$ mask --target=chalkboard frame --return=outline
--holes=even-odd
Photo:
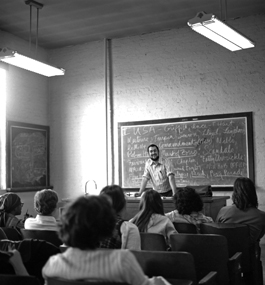
[[[49,150],[50,146],[49,143],[50,135],[50,131],[49,126],[40,125],[21,122],[11,121],[7,121],[7,135],[6,156],[7,154],[6,160],[7,170],[6,175],[7,189],[5,190],[12,192],[22,192],[37,191],[46,188],[52,189],[53,187],[49,185],[50,181],[49,164]],[[37,185],[30,186],[25,184],[18,187],[14,185],[14,181],[12,177],[12,169],[13,167],[12,162],[12,158],[14,154],[13,152],[12,143],[13,140],[16,135],[22,133],[26,133],[31,134],[34,132],[40,132],[44,135],[45,139],[46,155],[44,156],[45,160],[46,168],[45,173],[46,171],[46,177],[40,181],[41,182]]]
[[[122,148],[122,136],[121,131],[123,126],[136,126],[158,124],[162,124],[182,122],[190,122],[194,121],[194,122],[206,120],[224,119],[235,118],[241,118],[241,117],[246,119],[246,131],[247,135],[246,139],[247,143],[247,149],[246,153],[248,157],[248,173],[249,173],[248,177],[255,183],[254,160],[253,130],[253,112],[241,112],[239,113],[217,114],[212,115],[198,116],[183,117],[163,119],[153,120],[138,121],[124,122],[118,122],[118,140],[119,162],[119,185],[121,185],[125,191],[137,191],[140,189],[132,187],[133,188],[124,187],[122,173],[123,173],[122,169],[123,165]],[[211,184],[213,191],[232,191],[233,185],[230,186],[220,187]]]

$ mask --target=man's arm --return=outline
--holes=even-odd
[[[135,197],[138,197],[142,195],[142,194],[145,190],[148,180],[146,177],[143,177],[140,188],[139,192],[137,192],[135,193]]]
[[[170,174],[169,177],[169,181],[173,194],[173,196],[176,192],[177,191],[176,186],[175,179],[173,174]]]

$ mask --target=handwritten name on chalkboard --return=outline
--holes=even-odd
[[[237,114],[192,118],[164,120],[154,121],[119,123],[120,152],[120,165],[121,171],[120,182],[123,187],[132,188],[139,188],[144,170],[145,163],[148,158],[147,146],[152,143],[158,145],[161,155],[171,160],[174,166],[176,185],[203,185],[207,184],[219,186],[232,186],[237,177],[249,177],[253,175],[252,165],[253,156],[251,151],[252,143],[251,113]]]

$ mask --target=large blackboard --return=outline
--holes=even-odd
[[[49,127],[40,125],[30,124],[20,122],[8,121],[7,124],[7,186],[9,191],[34,191],[48,187],[51,188],[49,185]]]
[[[253,142],[252,117],[252,112],[244,113],[228,114],[194,117],[179,118],[160,120],[132,122],[123,122],[118,124],[119,142],[119,161],[120,185],[125,188],[139,188],[144,170],[145,163],[148,158],[147,146],[152,143],[158,145],[161,154],[171,160],[174,166],[176,185],[191,185],[196,186],[210,184],[214,188],[230,189],[237,177],[248,177],[254,180]]]

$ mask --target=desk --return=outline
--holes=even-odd
[[[206,197],[202,198],[204,205],[203,213],[207,216],[213,217],[214,222],[220,209],[224,206],[226,206],[226,201],[231,197],[229,196],[214,196],[212,197]],[[140,198],[136,198],[132,197],[134,198],[127,198],[126,212],[124,216],[123,215],[123,219],[128,220],[130,219],[138,212],[139,208],[139,204]],[[174,204],[172,198],[166,198],[168,199],[163,199],[163,205],[165,214],[166,213],[174,210],[175,209]],[[57,206],[59,209],[64,207],[67,203],[68,202],[64,201],[58,203]]]
[[[202,198],[204,205],[203,213],[207,216],[208,216],[212,217],[214,221],[220,209],[224,206],[226,206],[226,200],[230,198],[229,196],[214,196],[212,197],[206,197]],[[124,219],[128,220],[130,219],[138,212],[139,208],[139,203],[140,199],[138,198],[128,198],[127,201],[126,209],[126,213]],[[171,197],[166,199],[163,199],[164,212],[166,213],[174,210],[175,209],[174,204]]]

